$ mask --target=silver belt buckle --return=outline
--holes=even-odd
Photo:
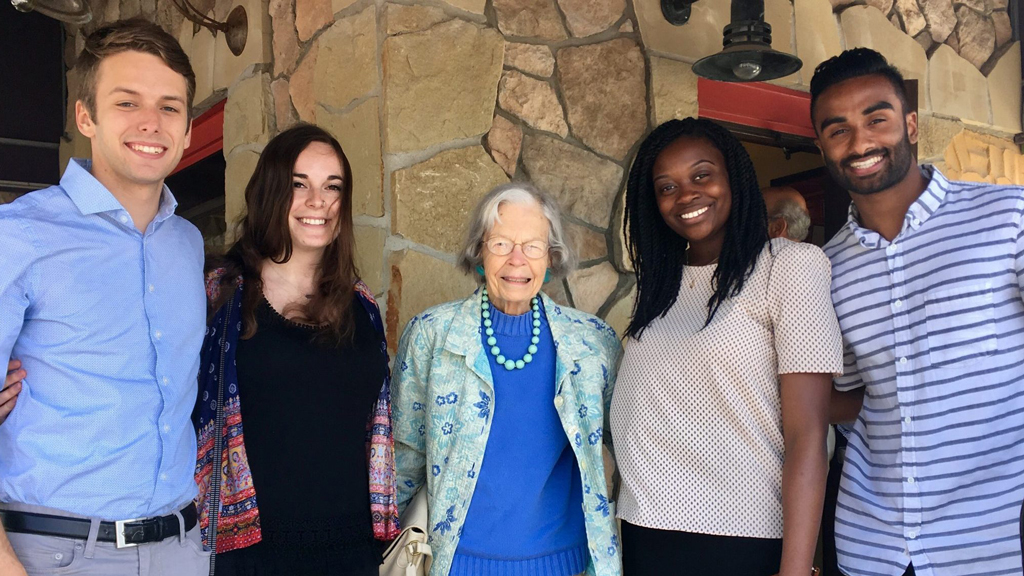
[[[136,519],[131,519],[115,521],[115,546],[117,549],[135,547],[139,545],[139,543],[126,542],[124,532],[125,524],[145,520],[145,518],[134,518]]]

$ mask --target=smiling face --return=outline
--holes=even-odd
[[[310,251],[321,253],[337,237],[339,229],[338,222],[344,187],[344,179],[348,177],[343,168],[340,160],[331,145],[320,142],[312,142],[298,156],[295,163],[292,180],[292,202],[288,217],[288,225],[294,252]]]
[[[538,241],[547,244],[550,226],[539,205],[504,202],[498,208],[498,219],[483,239],[484,243],[495,238],[504,238],[516,244],[511,253],[501,256],[492,253],[485,244],[481,249],[486,285],[491,302],[502,312],[512,315],[522,314],[530,310],[530,300],[539,293],[550,261],[549,253],[538,259],[527,258],[523,251],[523,244]]]
[[[159,192],[165,178],[176,167],[191,137],[186,103],[187,87],[185,78],[166,65],[159,57],[142,52],[126,51],[106,57],[100,62],[96,76],[95,114],[90,114],[81,100],[76,103],[76,121],[80,132],[92,141],[92,174],[113,193],[141,189]]]
[[[818,136],[817,142],[831,177],[851,193],[865,195],[880,193],[890,189],[908,177],[915,162],[911,145],[917,142],[917,112],[904,113],[903,106],[892,84],[884,76],[874,75],[854,78],[835,84],[820,95],[816,103],[813,120]]]
[[[652,173],[655,198],[662,217],[667,226],[688,242],[691,250],[710,260],[718,256],[722,245],[731,208],[732,195],[724,155],[709,141],[702,138],[680,137],[661,151],[653,164]]]

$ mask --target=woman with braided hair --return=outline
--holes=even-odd
[[[637,298],[611,409],[611,425],[622,482],[619,504],[625,576],[672,573],[681,575],[806,576],[811,572],[825,485],[827,417],[832,375],[843,371],[840,334],[830,298],[830,264],[821,250],[812,245],[768,238],[766,211],[751,160],[740,142],[725,129],[706,119],[671,120],[655,129],[642,143],[629,175],[625,209],[630,257],[637,275]]]

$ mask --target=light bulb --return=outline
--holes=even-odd
[[[762,69],[761,65],[755,62],[747,61],[741,61],[733,66],[732,70],[736,77],[740,78],[742,80],[751,80],[757,77],[760,73]]]

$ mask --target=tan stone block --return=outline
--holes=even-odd
[[[493,118],[497,87],[501,74],[504,40],[497,31],[456,19],[433,26],[428,30],[389,37],[384,43],[384,107],[386,146],[389,152],[420,150],[447,141],[480,135],[489,130]]]
[[[256,167],[260,154],[250,150],[243,150],[227,156],[225,171],[225,221],[230,234],[235,224],[246,211],[245,200],[245,189]]]
[[[1023,131],[1021,120],[1021,56],[1019,42],[1013,44],[1002,56],[987,78],[988,88],[992,110],[992,125],[998,129],[1015,134]]]
[[[586,222],[600,228],[607,228],[614,198],[622,182],[623,170],[619,165],[558,139],[538,134],[527,134],[524,139],[522,156],[524,168],[535,185],[556,197],[563,209]]]
[[[1007,12],[1003,11],[998,11],[991,14],[995,30],[995,47],[1000,47],[1012,39],[1012,25]]]
[[[299,40],[304,42],[310,39],[314,34],[327,25],[333,20],[333,10],[331,0],[295,0],[295,25]]]
[[[692,65],[651,55],[650,59],[651,73],[651,101],[652,123],[656,126],[675,118],[697,117],[699,110],[697,95],[698,76],[692,71]]]
[[[583,37],[595,34],[606,30],[621,19],[625,6],[625,0],[557,0],[569,29],[573,36]]]
[[[889,15],[896,0],[865,0],[865,3],[869,6],[875,7],[884,15]]]
[[[383,291],[385,267],[384,262],[384,249],[387,236],[387,231],[381,228],[370,226],[354,226],[353,231],[355,239],[355,249],[354,260],[361,279],[370,289],[372,293],[379,294]]]
[[[829,0],[794,0],[797,55],[803,63],[800,73],[803,83],[809,85],[814,69],[822,62],[840,53],[842,49],[840,34]],[[859,9],[855,7],[843,11],[843,17],[851,10]],[[868,6],[867,10],[878,10]],[[887,23],[886,28],[892,29]]]
[[[342,146],[350,163],[353,174],[353,191],[352,208],[353,214],[364,214],[377,217],[384,216],[383,195],[383,166],[379,122],[379,98],[370,98],[352,110],[344,114],[337,114],[320,107],[316,114],[319,125],[331,132]]]
[[[926,21],[922,12],[918,4],[917,0],[895,0],[896,8],[901,17],[904,24],[904,29],[907,34],[911,36],[915,36],[926,28]]]
[[[264,143],[269,139],[268,116],[269,76],[264,73],[240,81],[229,94],[224,109],[224,122],[223,149],[227,155],[237,146],[256,143]]]
[[[983,13],[986,11],[986,0],[956,0],[956,4],[961,4],[978,12]]]
[[[619,28],[619,32],[625,34],[629,34],[633,33],[635,29],[632,21],[626,20]]]
[[[376,53],[377,45],[375,7],[371,5],[358,14],[338,20],[318,38],[319,51],[314,71],[313,86],[316,102],[340,110],[378,87],[379,78]]]
[[[555,66],[555,60],[550,48],[544,45],[539,45],[516,43],[506,43],[504,57],[504,65],[536,76],[549,77],[553,74]]]
[[[542,286],[542,292],[546,294],[556,303],[562,306],[571,306],[568,297],[568,291],[565,285],[565,280],[562,278],[555,278]]]
[[[333,13],[337,13],[355,4],[359,0],[332,0],[332,4],[331,8]]]
[[[289,84],[289,89],[294,106],[301,120],[305,122],[316,123],[315,113],[314,74],[319,52],[319,45],[314,42],[291,76]]]
[[[187,20],[182,22],[177,31],[176,37],[183,51],[189,56],[191,61],[192,55],[193,31],[193,24]]]
[[[603,258],[608,254],[606,237],[604,233],[596,231],[589,227],[565,220],[564,226],[570,247],[574,250],[580,262],[586,262]]]
[[[674,26],[665,20],[660,8],[660,2],[653,0],[642,0],[633,2],[643,44],[647,49],[682,58],[690,62],[715,53],[722,49],[722,30],[730,21],[730,3],[722,1],[700,1],[692,4],[690,21],[685,25],[680,27]]]
[[[969,62],[959,56],[948,45],[940,45],[930,58],[928,87],[932,111],[936,113],[988,124],[990,112],[987,81],[980,71]]]
[[[295,22],[294,9],[296,0],[269,0],[269,11],[272,21],[272,41],[275,76],[292,73],[298,61],[299,53],[299,46]]]
[[[549,40],[560,40],[568,38],[554,0],[492,0],[500,31],[506,36],[521,37],[532,37]]]
[[[235,5],[241,5],[246,9],[248,16],[247,40],[241,54],[235,56],[228,47],[225,34],[218,34],[215,43],[215,56],[214,69],[215,83],[230,87],[249,66],[261,64],[269,61],[270,55],[264,44],[265,31],[265,25],[269,26],[269,19],[261,0],[235,0]]]
[[[103,12],[102,22],[112,22],[120,19],[120,4],[119,0],[107,0]]]
[[[461,243],[469,214],[480,198],[496,185],[508,182],[507,176],[480,146],[471,146],[442,152],[423,162],[392,173],[392,231],[410,240],[446,252],[455,252]]]
[[[563,137],[568,136],[568,126],[565,121],[564,113],[553,86],[547,82],[535,79],[513,70],[503,72],[498,91],[498,103],[501,108],[522,119],[528,125],[536,129],[558,134]]]
[[[967,182],[986,183],[990,183],[988,178],[979,174],[972,172],[962,172],[959,179],[960,180]]]
[[[180,10],[171,2],[158,2],[154,0],[155,4],[155,22],[166,31],[173,33],[179,30],[181,25],[186,19]]]
[[[382,17],[386,34],[391,35],[424,30],[449,18],[442,8],[431,6],[421,6],[386,3],[384,9]]]
[[[912,38],[885,23],[885,17],[876,9],[865,6],[855,6],[844,11],[841,16],[841,26],[846,39],[846,48],[863,47],[871,48],[879,52],[901,71],[905,78],[919,79],[919,87],[928,86],[928,59],[924,48]],[[919,88],[918,110],[926,108],[925,90]]]
[[[1004,149],[1003,152],[1003,166],[1006,178],[1013,184],[1018,184],[1017,179],[1019,175],[1019,165],[1022,157],[1020,153],[1014,150]]]
[[[626,225],[624,210],[625,204],[625,185],[619,193],[611,220],[611,246],[612,250],[611,261],[621,273],[635,273],[633,265],[628,252],[628,232]]]
[[[943,163],[946,167],[942,171],[948,178],[957,179],[962,171],[962,167],[960,163],[955,143],[956,141],[956,137],[953,138],[955,139],[951,141],[944,154],[943,159]]]
[[[988,18],[961,4],[955,10],[958,20],[956,31],[959,47],[959,54],[965,59],[979,69],[988,61],[995,49],[995,28],[993,22]]]
[[[481,15],[484,14],[484,10],[486,5],[486,0],[441,0],[445,3],[456,8],[475,14]]]
[[[765,0],[765,20],[772,26],[772,49],[791,54],[796,54],[795,39],[793,29],[794,12],[791,0]],[[800,74],[798,72],[788,76],[771,81],[772,83],[783,86],[797,87],[800,83]]]
[[[503,117],[496,115],[491,128],[487,135],[487,146],[493,159],[510,177],[515,174],[522,143],[523,133],[520,127]]]
[[[636,297],[636,287],[634,285],[627,294],[622,297],[610,308],[605,316],[605,320],[615,331],[617,335],[621,338],[625,337],[625,332],[632,318],[633,308]]]
[[[455,268],[452,264],[412,250],[404,250],[390,254],[389,262],[391,278],[389,287],[386,318],[387,324],[387,339],[393,352],[407,323],[414,317],[432,306],[457,299],[463,299],[473,292],[477,286],[476,281]]]
[[[989,10],[1008,10],[1009,0],[988,0],[987,5]]]
[[[605,42],[585,46],[562,48],[556,54],[558,76],[567,110],[568,121],[574,135],[592,149],[613,158],[622,159],[647,129],[645,75],[645,59],[639,47],[631,38],[618,38]]]
[[[196,79],[196,89],[194,103],[201,103],[212,94],[214,82],[215,39],[211,31],[202,27],[194,36],[192,42],[192,50],[190,54],[190,60]]]
[[[275,118],[277,131],[282,131],[290,127],[298,121],[298,117],[292,105],[289,93],[289,88],[288,81],[282,77],[270,83],[271,91],[274,101]]]
[[[920,115],[918,130],[919,135],[918,148],[918,156],[921,162],[942,157],[952,141],[953,137],[960,133],[963,129],[963,125],[959,122],[929,115]]]
[[[578,270],[569,275],[567,282],[574,307],[590,314],[596,314],[616,289],[620,275],[610,263],[605,262],[588,268]]]
[[[952,0],[929,0],[922,5],[923,14],[928,24],[929,32],[932,38],[935,42],[942,43],[951,35],[954,30],[957,22],[955,13],[953,9]]]
[[[998,179],[1006,176],[1004,161],[1003,148],[992,145],[989,145],[988,152],[989,176]]]

